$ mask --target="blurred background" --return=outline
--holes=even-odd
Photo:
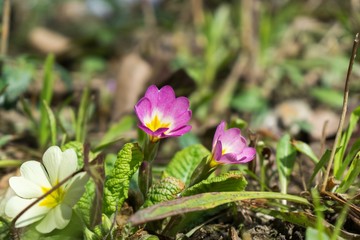
[[[184,147],[197,142],[210,146],[214,129],[221,120],[225,120],[232,126],[241,127],[246,135],[257,133],[258,139],[276,140],[285,132],[290,132],[295,138],[310,142],[319,142],[323,135],[331,139],[336,133],[342,104],[344,84],[354,38],[360,26],[360,2],[356,0],[346,1],[326,0],[278,0],[266,1],[254,0],[210,1],[194,0],[185,1],[136,0],[3,0],[1,5],[2,19],[2,30],[0,91],[0,159],[20,159],[31,156],[41,156],[39,151],[49,145],[50,135],[41,132],[42,124],[49,118],[44,115],[51,113],[56,124],[57,135],[56,142],[63,143],[73,140],[90,142],[95,149],[100,150],[122,139],[136,139],[136,120],[133,111],[133,107],[149,85],[171,85],[177,94],[189,97],[191,102],[193,132],[176,140],[176,147]],[[359,104],[360,76],[359,60],[355,61],[351,78],[349,109],[353,109]],[[172,147],[164,148],[164,156],[172,156],[174,151]],[[42,107],[42,96],[46,96],[49,109]],[[327,127],[323,133],[325,121]]]

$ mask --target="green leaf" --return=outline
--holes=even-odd
[[[124,201],[128,196],[128,191],[132,175],[136,172],[144,158],[142,151],[137,143],[127,143],[119,153],[113,169],[111,173],[105,181],[104,198],[104,213],[109,215],[115,212],[118,205],[120,208]]]
[[[157,183],[152,185],[149,190],[147,197],[143,206],[144,208],[155,204],[161,202],[174,199],[185,187],[184,183],[180,180],[173,177],[168,177],[163,179],[162,179]]]
[[[86,133],[87,114],[89,106],[89,89],[87,88],[85,88],[82,95],[80,105],[77,116],[75,133],[75,137],[76,141],[83,142],[84,142]]]
[[[191,176],[193,172],[197,166],[205,156],[209,155],[210,153],[203,145],[197,144],[198,145],[193,145],[186,148],[176,153],[174,157],[170,162],[164,171],[163,178],[170,176],[177,178],[184,182],[186,186],[189,185]]]
[[[46,108],[44,104],[45,101],[47,105],[50,105],[52,97],[53,92],[54,78],[53,74],[54,56],[53,54],[49,54],[45,62],[44,70],[43,87],[40,96],[40,112],[39,135],[39,142],[41,147],[43,148],[47,145],[47,141],[49,136],[49,122]]]
[[[120,121],[116,123],[111,125],[108,131],[107,131],[102,139],[98,145],[99,145],[99,147],[104,145],[108,145],[108,144],[118,140],[121,138],[123,133],[132,129],[132,128],[135,124],[135,120],[133,116],[125,116]]]
[[[341,165],[337,173],[337,174],[336,178],[340,180],[341,179],[343,178],[343,175],[345,171],[350,164],[352,160],[353,160],[355,156],[360,150],[360,139],[357,139],[353,144],[350,150],[347,154],[345,159]]]
[[[245,200],[250,199],[284,199],[302,204],[310,205],[306,199],[297,196],[279,193],[267,192],[253,192],[247,191],[245,192],[220,192],[204,193],[196,195],[181,198],[157,204],[145,209],[140,210],[130,217],[129,221],[133,224],[136,225],[145,223],[149,221],[153,221],[180,214],[184,214],[190,212],[205,210],[213,208],[220,205],[232,202]]]
[[[355,129],[360,117],[360,106],[359,106],[351,113],[348,127],[344,133],[343,133],[340,141],[337,145],[337,147],[342,147],[336,155],[335,154],[334,161],[334,174],[336,178],[336,179],[340,179],[342,176],[344,172],[343,161],[345,152],[349,143],[351,136]],[[341,169],[342,167],[342,171],[338,171]]]
[[[183,196],[187,196],[208,192],[214,192],[237,191],[243,191],[247,185],[247,181],[243,175],[240,171],[230,171],[219,176],[213,177],[209,179],[204,180],[197,184],[183,191],[181,195]]]
[[[277,166],[279,174],[280,188],[282,193],[286,193],[287,191],[288,181],[293,169],[294,164],[296,159],[296,152],[295,148],[291,145],[290,139],[290,135],[286,134],[279,141],[277,145],[276,152],[276,158]]]
[[[95,195],[95,185],[93,179],[89,180],[85,186],[85,191],[83,195],[74,207],[74,209],[77,214],[82,220],[88,228],[91,224],[92,209],[92,205]]]
[[[358,152],[354,158],[346,175],[345,176],[336,192],[341,193],[345,193],[354,182],[358,177],[360,173],[360,152]]]
[[[2,71],[3,73],[0,80],[0,96],[4,96],[3,97],[3,102],[0,97],[0,107],[4,102],[6,106],[7,105],[12,105],[19,97],[23,93],[27,90],[31,82],[35,68],[34,65],[24,58],[20,58],[16,60],[15,64],[5,64]]]
[[[56,139],[57,135],[56,130],[56,122],[55,117],[51,109],[45,100],[44,99],[43,103],[46,110],[50,127],[51,139],[51,143],[52,145],[56,145]]]
[[[248,112],[252,113],[255,112],[259,112],[265,109],[267,105],[266,101],[262,95],[261,90],[260,88],[251,88],[234,97],[231,102],[231,107],[235,108],[237,111],[242,112]],[[243,104],[246,102],[248,104]]]
[[[343,93],[339,91],[328,88],[318,87],[316,87],[311,89],[310,94],[318,100],[332,107],[339,108],[341,108],[343,103]]]
[[[313,172],[309,181],[309,185],[311,185],[312,182],[317,174],[325,165],[329,160],[331,153],[331,151],[330,150],[326,150],[325,152],[318,163],[316,164]]]
[[[301,141],[296,141],[295,139],[292,143],[296,149],[298,151],[306,155],[307,156],[316,164],[320,161],[319,160],[309,145]]]
[[[309,240],[315,239],[324,240],[330,240],[330,239],[327,234],[316,229],[311,227],[308,227],[306,230],[306,239]]]
[[[1,216],[0,221],[0,239],[10,239],[10,222],[9,222],[3,218]]]

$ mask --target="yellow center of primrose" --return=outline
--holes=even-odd
[[[54,191],[50,194],[45,197],[39,204],[41,206],[45,206],[49,208],[52,208],[56,206],[60,203],[61,203],[64,197],[64,192],[62,188],[63,187],[60,187]],[[43,187],[41,188],[43,192],[44,193],[49,192],[50,188]]]
[[[152,119],[151,122],[147,123],[146,126],[147,127],[152,131],[154,132],[160,128],[169,128],[170,124],[171,123],[167,123],[161,122],[161,121],[158,116],[159,115],[155,115]],[[158,137],[154,136],[149,136],[151,141],[154,142],[158,141],[159,139]]]

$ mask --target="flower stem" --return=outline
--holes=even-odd
[[[212,155],[211,155],[204,157],[192,174],[189,187],[190,187],[196,184],[209,177],[214,170],[216,169],[216,165],[214,166],[210,163],[212,163]]]
[[[146,199],[146,196],[148,191],[152,184],[152,163],[155,158],[157,154],[159,145],[159,141],[154,142],[150,140],[148,136],[147,139],[144,144],[143,149],[144,156],[144,160],[141,165],[139,170],[138,181],[139,187],[143,195],[144,199]]]

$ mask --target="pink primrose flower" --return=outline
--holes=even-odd
[[[213,140],[212,147],[212,165],[223,164],[239,164],[246,163],[254,159],[256,154],[255,148],[249,147],[247,145],[246,140],[241,134],[240,129],[236,128],[231,128],[225,131],[225,122],[222,121],[218,126],[215,133]]]
[[[156,142],[160,139],[163,138],[180,136],[190,131],[191,127],[188,123],[191,117],[192,113],[189,107],[189,100],[185,97],[180,97],[176,98],[174,90],[169,86],[164,86],[159,90],[154,84],[147,89],[144,97],[139,100],[135,107],[135,111],[140,122],[138,127],[148,134],[152,142]]]

